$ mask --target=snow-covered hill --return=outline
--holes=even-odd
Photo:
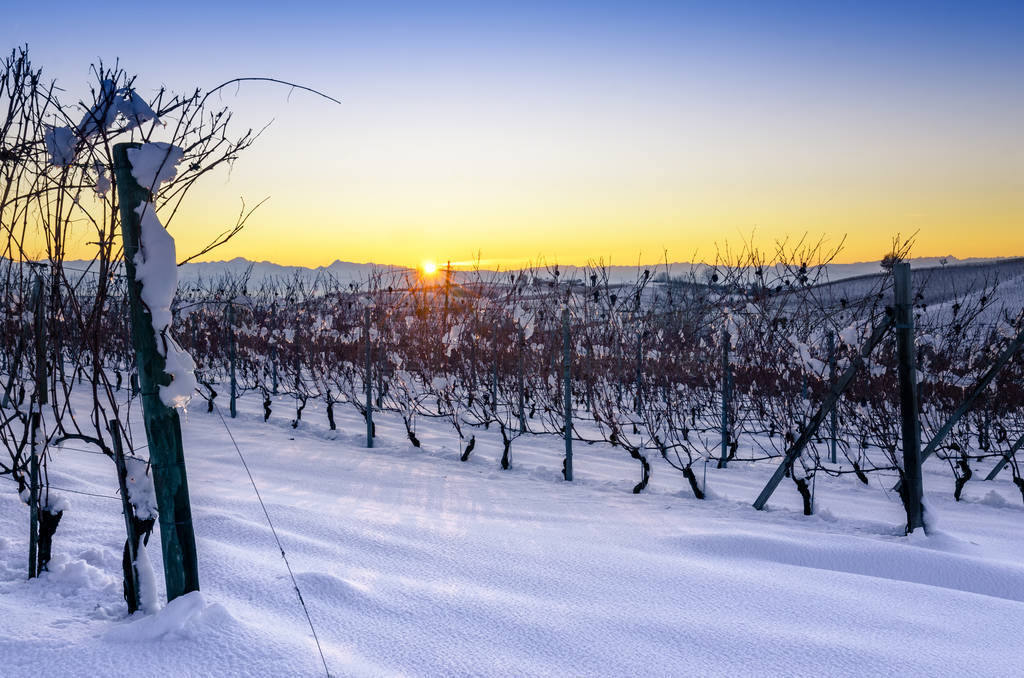
[[[913,284],[926,304],[941,304],[968,294],[978,294],[993,286],[998,285],[994,297],[1011,304],[1015,302],[1018,306],[1024,297],[1018,292],[1024,284],[1024,258],[1006,259],[975,262],[966,261],[955,264],[950,263],[925,266],[918,260],[912,262]],[[821,286],[822,297],[836,304],[843,298],[851,301],[876,291],[880,272],[843,278],[835,278],[829,270],[831,282]]]

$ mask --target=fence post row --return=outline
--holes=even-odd
[[[150,201],[150,192],[135,181],[127,155],[128,149],[141,147],[139,143],[122,143],[114,146],[114,166],[120,211],[123,247],[131,314],[132,341],[135,352],[143,412],[158,507],[167,599],[172,600],[186,593],[199,590],[198,568],[179,418],[177,411],[163,403],[159,396],[160,385],[170,383],[164,356],[159,353],[150,313],[141,300],[141,284],[136,277],[135,258],[140,246],[141,216],[136,210],[142,204]]]

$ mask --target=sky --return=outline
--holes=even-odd
[[[271,76],[316,88],[342,101],[339,105],[279,86],[250,83],[223,93],[239,129],[273,123],[234,166],[199,185],[171,227],[183,258],[235,221],[242,198],[250,205],[269,197],[238,237],[206,259],[246,258],[315,267],[335,260],[417,265],[426,260],[516,265],[541,259],[574,265],[597,259],[623,264],[713,259],[717,248],[751,241],[769,250],[777,239],[807,236],[845,244],[840,261],[877,261],[898,234],[916,234],[914,256],[1024,256],[1024,3],[560,2],[473,3],[180,2],[92,10],[77,2],[22,3],[0,23],[0,48],[28,43],[33,61],[71,93],[86,91],[92,61],[120,59],[146,97],[162,86],[178,91],[210,87],[238,76]]]

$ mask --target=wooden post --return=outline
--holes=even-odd
[[[368,306],[364,311],[365,367],[365,397],[367,447],[372,449],[373,445],[372,395],[372,347],[370,334],[371,326],[371,312]]]
[[[565,445],[564,476],[566,481],[573,481],[572,456],[572,400],[571,377],[571,342],[569,322],[569,308],[563,308],[562,313],[563,347],[563,386],[564,408],[564,441]]]
[[[133,519],[134,515],[134,510],[131,504],[127,487],[127,470],[124,458],[122,442],[118,419],[108,421],[108,428],[111,434],[115,465],[117,470],[118,480],[126,531],[126,547],[128,566],[124,568],[125,584],[125,596],[130,615],[141,608],[139,579],[137,566],[138,548],[138,537]]]
[[[229,341],[230,377],[230,397],[229,406],[231,418],[237,418],[237,411],[236,402],[237,396],[236,363],[237,352],[236,345],[236,338],[234,326],[234,307],[230,301],[227,308]]]
[[[158,507],[165,580],[168,601],[190,592],[199,590],[198,567],[179,417],[177,411],[163,403],[159,395],[160,386],[170,384],[164,356],[159,351],[150,313],[141,300],[141,282],[136,278],[135,258],[140,248],[141,220],[137,207],[150,200],[149,191],[138,184],[132,174],[126,151],[131,148],[138,148],[140,144],[115,144],[114,155],[116,184],[120,205],[121,226],[131,317],[132,340],[135,353],[145,426],[149,448]]]
[[[895,287],[895,327],[896,333],[903,455],[903,487],[901,493],[907,515],[907,534],[912,533],[915,529],[924,527],[922,504],[923,492],[921,470],[919,416],[916,371],[916,352],[914,344],[914,323],[912,301],[910,266],[906,261],[895,264],[893,271]]]
[[[730,427],[729,420],[730,389],[731,371],[729,353],[731,338],[727,328],[723,328],[722,337],[722,355],[721,422],[721,452],[718,467],[723,468],[727,467],[728,454],[729,432]]]

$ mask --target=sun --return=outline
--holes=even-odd
[[[421,265],[421,268],[424,274],[429,276],[435,274],[437,271],[437,266],[434,261],[430,260],[424,260]]]

